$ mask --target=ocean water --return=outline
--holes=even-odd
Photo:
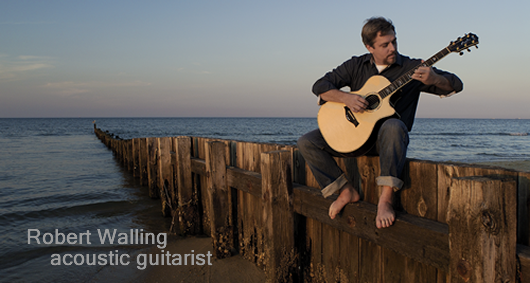
[[[409,150],[407,156],[413,158],[437,161],[478,162],[513,160],[530,160],[530,120],[515,119],[511,120],[497,119],[416,119],[410,138]],[[140,137],[151,137],[174,136],[179,135],[209,137],[234,140],[251,141],[294,145],[300,136],[318,127],[317,120],[313,118],[157,118],[117,119],[97,119],[96,123],[98,127],[125,139]]]
[[[137,270],[132,257],[149,245],[99,243],[97,229],[128,233],[132,230],[159,233],[167,231],[170,224],[169,219],[161,217],[159,201],[148,198],[146,188],[139,186],[128,172],[115,162],[112,153],[93,134],[93,119],[0,119],[0,282],[112,282],[106,274],[118,272],[113,265],[52,265],[52,255],[59,254],[62,258],[66,255],[131,254],[131,264],[123,271]],[[408,157],[437,161],[475,162],[530,161],[530,120],[444,119],[417,119],[410,136],[411,140]],[[184,135],[294,145],[299,136],[318,127],[315,118],[96,118],[97,126],[123,138],[175,136]],[[83,243],[70,244],[60,241],[60,234],[74,233],[81,239],[87,231],[91,232],[88,244],[86,236]],[[36,236],[37,230],[40,234],[40,245],[31,236]]]

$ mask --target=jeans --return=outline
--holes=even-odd
[[[376,144],[368,154],[374,154],[379,155],[380,168],[381,174],[376,180],[378,186],[391,186],[395,191],[400,189],[403,185],[403,181],[399,178],[403,170],[405,164],[407,147],[409,143],[408,129],[404,123],[398,119],[392,118],[385,121],[378,130]],[[339,190],[348,182],[346,176],[339,167],[333,157],[352,157],[353,154],[335,152],[325,141],[319,129],[317,129],[300,137],[297,143],[299,149],[318,183],[322,189],[322,193],[326,198]]]

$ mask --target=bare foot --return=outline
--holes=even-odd
[[[353,203],[359,201],[360,197],[359,193],[348,183],[347,184],[343,186],[340,193],[338,198],[332,203],[329,209],[329,215],[331,219],[334,219],[339,212],[349,203]]]
[[[384,186],[380,197],[377,210],[376,221],[376,227],[380,229],[381,228],[387,228],[394,224],[395,218],[395,213],[393,209],[392,201],[393,193],[393,189],[390,187]]]

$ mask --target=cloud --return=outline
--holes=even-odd
[[[74,82],[70,81],[60,82],[48,83],[43,86],[46,88],[53,89],[57,94],[64,95],[74,95],[78,94],[87,93],[97,89],[108,88],[118,88],[137,87],[148,86],[152,83],[135,80],[137,81],[113,82],[103,82],[99,81],[83,82]]]
[[[14,58],[8,55],[4,54],[0,54],[0,80],[5,81],[20,79],[22,75],[24,75],[37,70],[49,68],[54,68],[53,59],[48,57],[28,55],[22,55]]]

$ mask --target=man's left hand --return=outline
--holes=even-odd
[[[431,67],[419,67],[419,68],[415,70],[414,74],[411,77],[411,78],[419,81],[426,85],[434,85],[438,83],[439,81],[439,75],[435,73]]]

